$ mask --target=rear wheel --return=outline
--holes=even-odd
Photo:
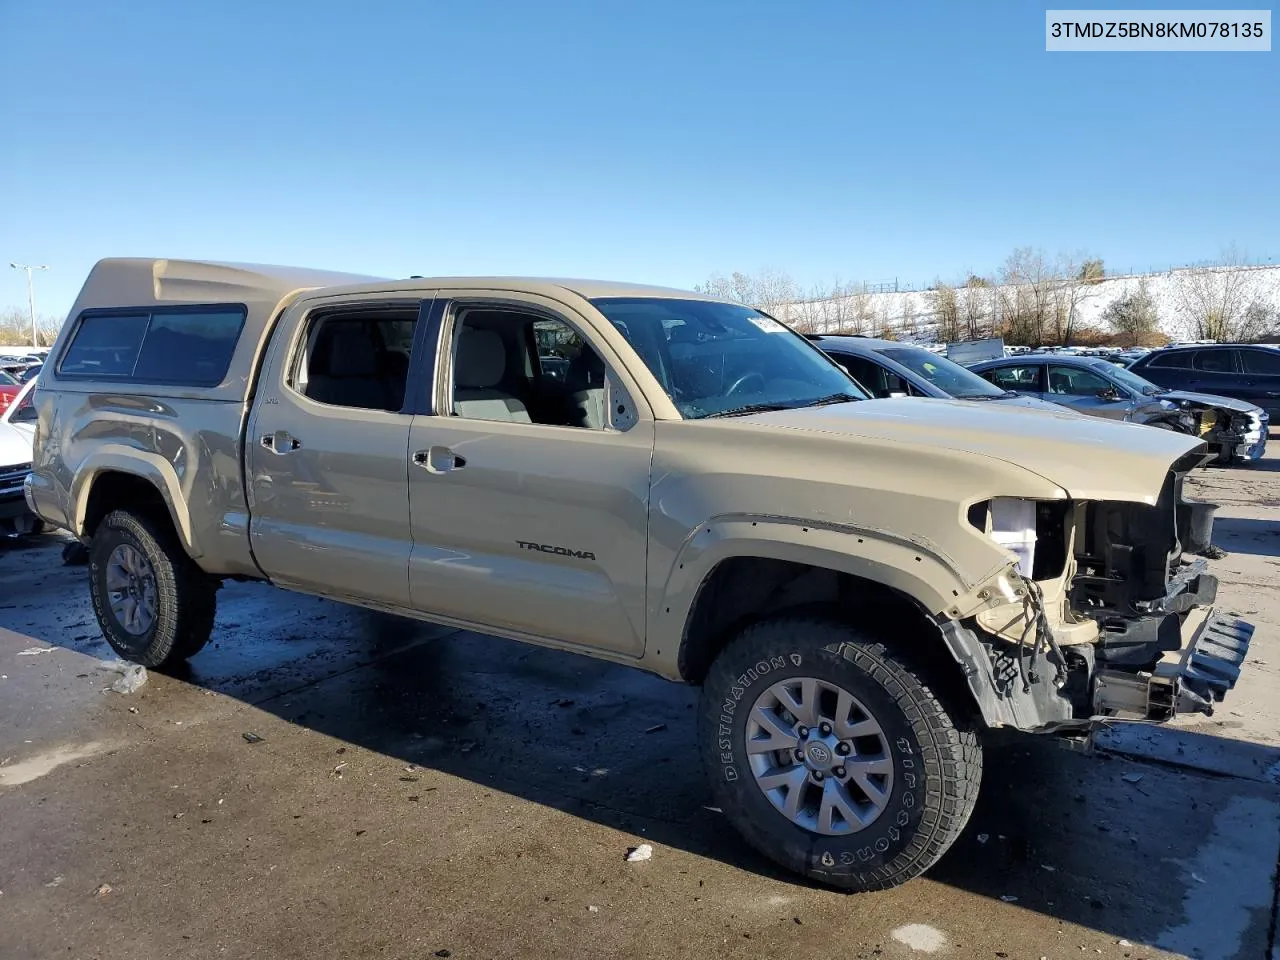
[[[216,607],[216,584],[190,560],[167,523],[120,509],[107,515],[95,531],[89,552],[91,596],[99,623],[111,647],[124,659],[152,668],[190,658],[203,647],[211,635]]]
[[[967,711],[949,707],[913,659],[849,625],[821,619],[782,617],[748,627],[716,658],[703,687],[700,739],[716,802],[748,841],[768,857],[815,880],[850,890],[869,891],[896,886],[923,873],[941,857],[963,829],[976,801],[981,775],[981,751]]]

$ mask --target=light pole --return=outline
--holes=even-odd
[[[37,325],[34,305],[33,270],[48,270],[48,265],[30,265],[11,262],[10,266],[15,269],[24,270],[26,275],[29,305],[29,312],[32,329],[32,348],[39,348]]]

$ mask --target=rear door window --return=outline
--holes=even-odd
[[[1002,389],[1020,392],[1044,392],[1043,377],[1043,364],[1022,364],[999,367],[982,371],[980,375]]]
[[[1226,373],[1234,373],[1238,369],[1235,359],[1235,350],[1203,350],[1195,352],[1193,364],[1194,369],[1203,372]]]

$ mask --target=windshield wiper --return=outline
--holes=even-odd
[[[977,394],[957,395],[962,399],[986,401],[991,401],[1007,399],[1018,396],[1015,391],[1006,390],[1006,391],[994,394]]]
[[[803,408],[823,406],[846,402],[853,402],[861,400],[862,398],[845,393],[839,393],[830,395],[796,405],[792,408],[796,409]]]
[[[755,403],[732,408],[706,415],[706,419],[749,415],[754,413],[769,412],[791,409],[790,405],[775,403]]]

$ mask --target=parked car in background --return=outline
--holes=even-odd
[[[1216,454],[1216,462],[1226,463],[1236,459],[1255,460],[1263,457],[1269,430],[1269,414],[1255,405],[1234,398],[1164,389],[1127,369],[1100,358],[1059,354],[982,362],[970,368],[998,387],[1067,406],[1084,414],[1162,427],[1202,438]]]
[[[1150,381],[1170,389],[1200,391],[1219,396],[1236,398],[1264,409],[1273,423],[1280,419],[1280,348],[1269,345],[1196,345],[1158,350],[1136,359],[1129,369]]]
[[[23,486],[31,470],[36,414],[34,403],[34,392],[36,384],[32,381],[21,388],[15,399],[0,416],[0,536],[39,534],[45,524],[31,511],[25,497]]]
[[[22,386],[18,379],[0,368],[0,413],[3,413],[16,398],[21,390]]]
[[[954,361],[912,344],[858,336],[810,335],[809,339],[847,371],[875,398],[915,396],[982,401],[993,401],[1060,412],[1060,406],[997,387]]]
[[[26,368],[17,378],[23,385],[35,379],[39,374],[43,367],[43,363],[36,363]]]

